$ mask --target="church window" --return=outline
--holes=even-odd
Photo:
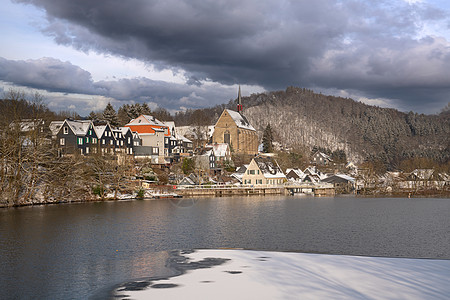
[[[224,136],[224,143],[230,144],[230,135],[229,131],[225,131]]]

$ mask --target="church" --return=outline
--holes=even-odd
[[[257,132],[242,113],[243,108],[241,100],[241,91],[239,86],[237,111],[226,109],[224,110],[216,123],[214,127],[214,132],[212,138],[212,143],[226,143],[230,145],[232,153],[237,154],[254,155],[258,154],[258,137]]]

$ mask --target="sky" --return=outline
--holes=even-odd
[[[2,39],[0,50],[0,93],[7,93],[11,88],[31,94],[37,91],[43,95],[47,105],[53,111],[74,111],[85,117],[89,112],[103,110],[109,101],[116,109],[124,104],[148,103],[151,108],[162,107],[172,112],[214,106],[236,98],[239,84],[244,96],[265,91],[284,90],[289,86],[305,87],[324,94],[348,97],[368,104],[427,114],[439,113],[450,101],[450,0],[269,0],[265,1],[257,0],[95,0],[0,0],[0,35]]]

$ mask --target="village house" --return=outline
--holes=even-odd
[[[119,141],[120,147],[117,149],[121,149],[119,151],[126,154],[133,154],[133,134],[130,128],[128,127],[119,127],[113,131],[116,138]]]
[[[116,147],[115,142],[115,138],[113,134],[113,130],[109,124],[109,123],[104,124],[106,125],[101,125],[95,126],[95,130],[97,134],[99,141],[99,147],[102,154],[108,153],[111,154],[115,152],[114,149]]]
[[[215,143],[207,146],[211,147],[218,163],[223,163],[226,161],[231,161],[231,151],[229,145],[226,143]]]
[[[303,171],[304,175],[302,179],[302,182],[315,183],[319,183],[322,179],[326,177],[327,176],[323,174],[315,167],[317,166],[309,166]]]
[[[164,124],[169,127],[169,130],[171,134],[170,137],[165,136],[165,148],[166,156],[169,156],[171,161],[179,161],[181,156],[188,156],[192,155],[193,151],[193,142],[179,133],[180,132],[179,127],[176,127],[174,121],[165,121]]]
[[[216,157],[215,157],[213,149],[209,147],[204,147],[206,148],[199,149],[198,153],[195,156],[195,163],[196,169],[200,171],[205,172],[209,175],[214,175],[219,172],[220,174],[220,170],[221,169],[217,168],[216,161]]]
[[[242,183],[246,185],[270,185],[274,186],[282,184],[286,181],[286,177],[276,161],[273,157],[265,156],[258,156],[253,158],[242,177]]]
[[[52,133],[53,140],[56,142],[59,154],[63,156],[78,153],[84,155],[88,155],[92,153],[109,154],[123,154],[132,155],[136,147],[140,146],[138,135],[133,133],[128,127],[112,128],[108,122],[104,122],[100,125],[96,124],[89,120],[73,120],[67,119],[64,121],[53,121],[49,126]]]
[[[52,140],[51,139],[51,132],[45,121],[41,119],[23,119],[17,122],[13,122],[9,125],[10,129],[14,130],[18,130],[20,133],[20,137],[22,145],[26,147],[35,143],[50,145]]]
[[[171,135],[169,127],[154,117],[149,115],[141,115],[135,119],[131,120],[125,127],[129,127],[133,132],[137,132],[142,141],[142,147],[152,147],[150,148],[143,148],[139,149],[139,156],[146,154],[150,156],[157,156],[158,158],[151,162],[158,164],[166,164],[165,153],[169,153],[165,149],[165,137],[170,138]]]
[[[438,190],[442,190],[450,188],[449,177],[446,173],[439,173],[432,169],[414,169],[408,176],[407,174],[405,179],[398,184],[401,189],[413,191],[434,189]]]
[[[225,109],[214,126],[214,131],[212,137],[212,143],[227,143],[230,147],[232,152],[237,154],[254,155],[258,154],[258,139],[257,132],[242,113],[242,109],[240,89],[239,87],[238,104],[237,111],[233,111],[229,109]]]
[[[318,151],[316,151],[311,157],[311,164],[324,166],[329,165],[333,162],[330,156],[322,152]]]
[[[293,168],[295,169],[286,169],[286,176],[287,180],[295,182],[302,182],[304,178],[306,175],[304,172],[297,168]]]
[[[326,183],[330,183],[334,186],[336,193],[340,193],[340,194],[352,192],[355,188],[355,178],[349,176],[344,174],[335,174],[333,175],[328,177],[322,180],[322,182]]]
[[[98,137],[93,125],[92,121],[88,120],[72,120],[66,119],[61,125],[55,136],[59,154],[63,156],[66,155],[73,155],[77,153],[79,154],[86,155],[90,153],[97,153],[98,149]]]
[[[237,168],[235,172],[231,174],[231,177],[235,178],[239,183],[242,183],[242,179],[249,165],[247,164],[246,164]]]

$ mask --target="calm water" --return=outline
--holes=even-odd
[[[400,257],[425,257],[450,259],[450,199],[334,198],[284,197],[235,197],[231,198],[194,199],[95,203],[0,209],[0,298],[13,299],[73,299],[102,298],[113,285],[137,278],[169,274],[163,265],[167,256],[166,250],[179,249],[232,247],[266,250],[283,250],[322,253]]]

